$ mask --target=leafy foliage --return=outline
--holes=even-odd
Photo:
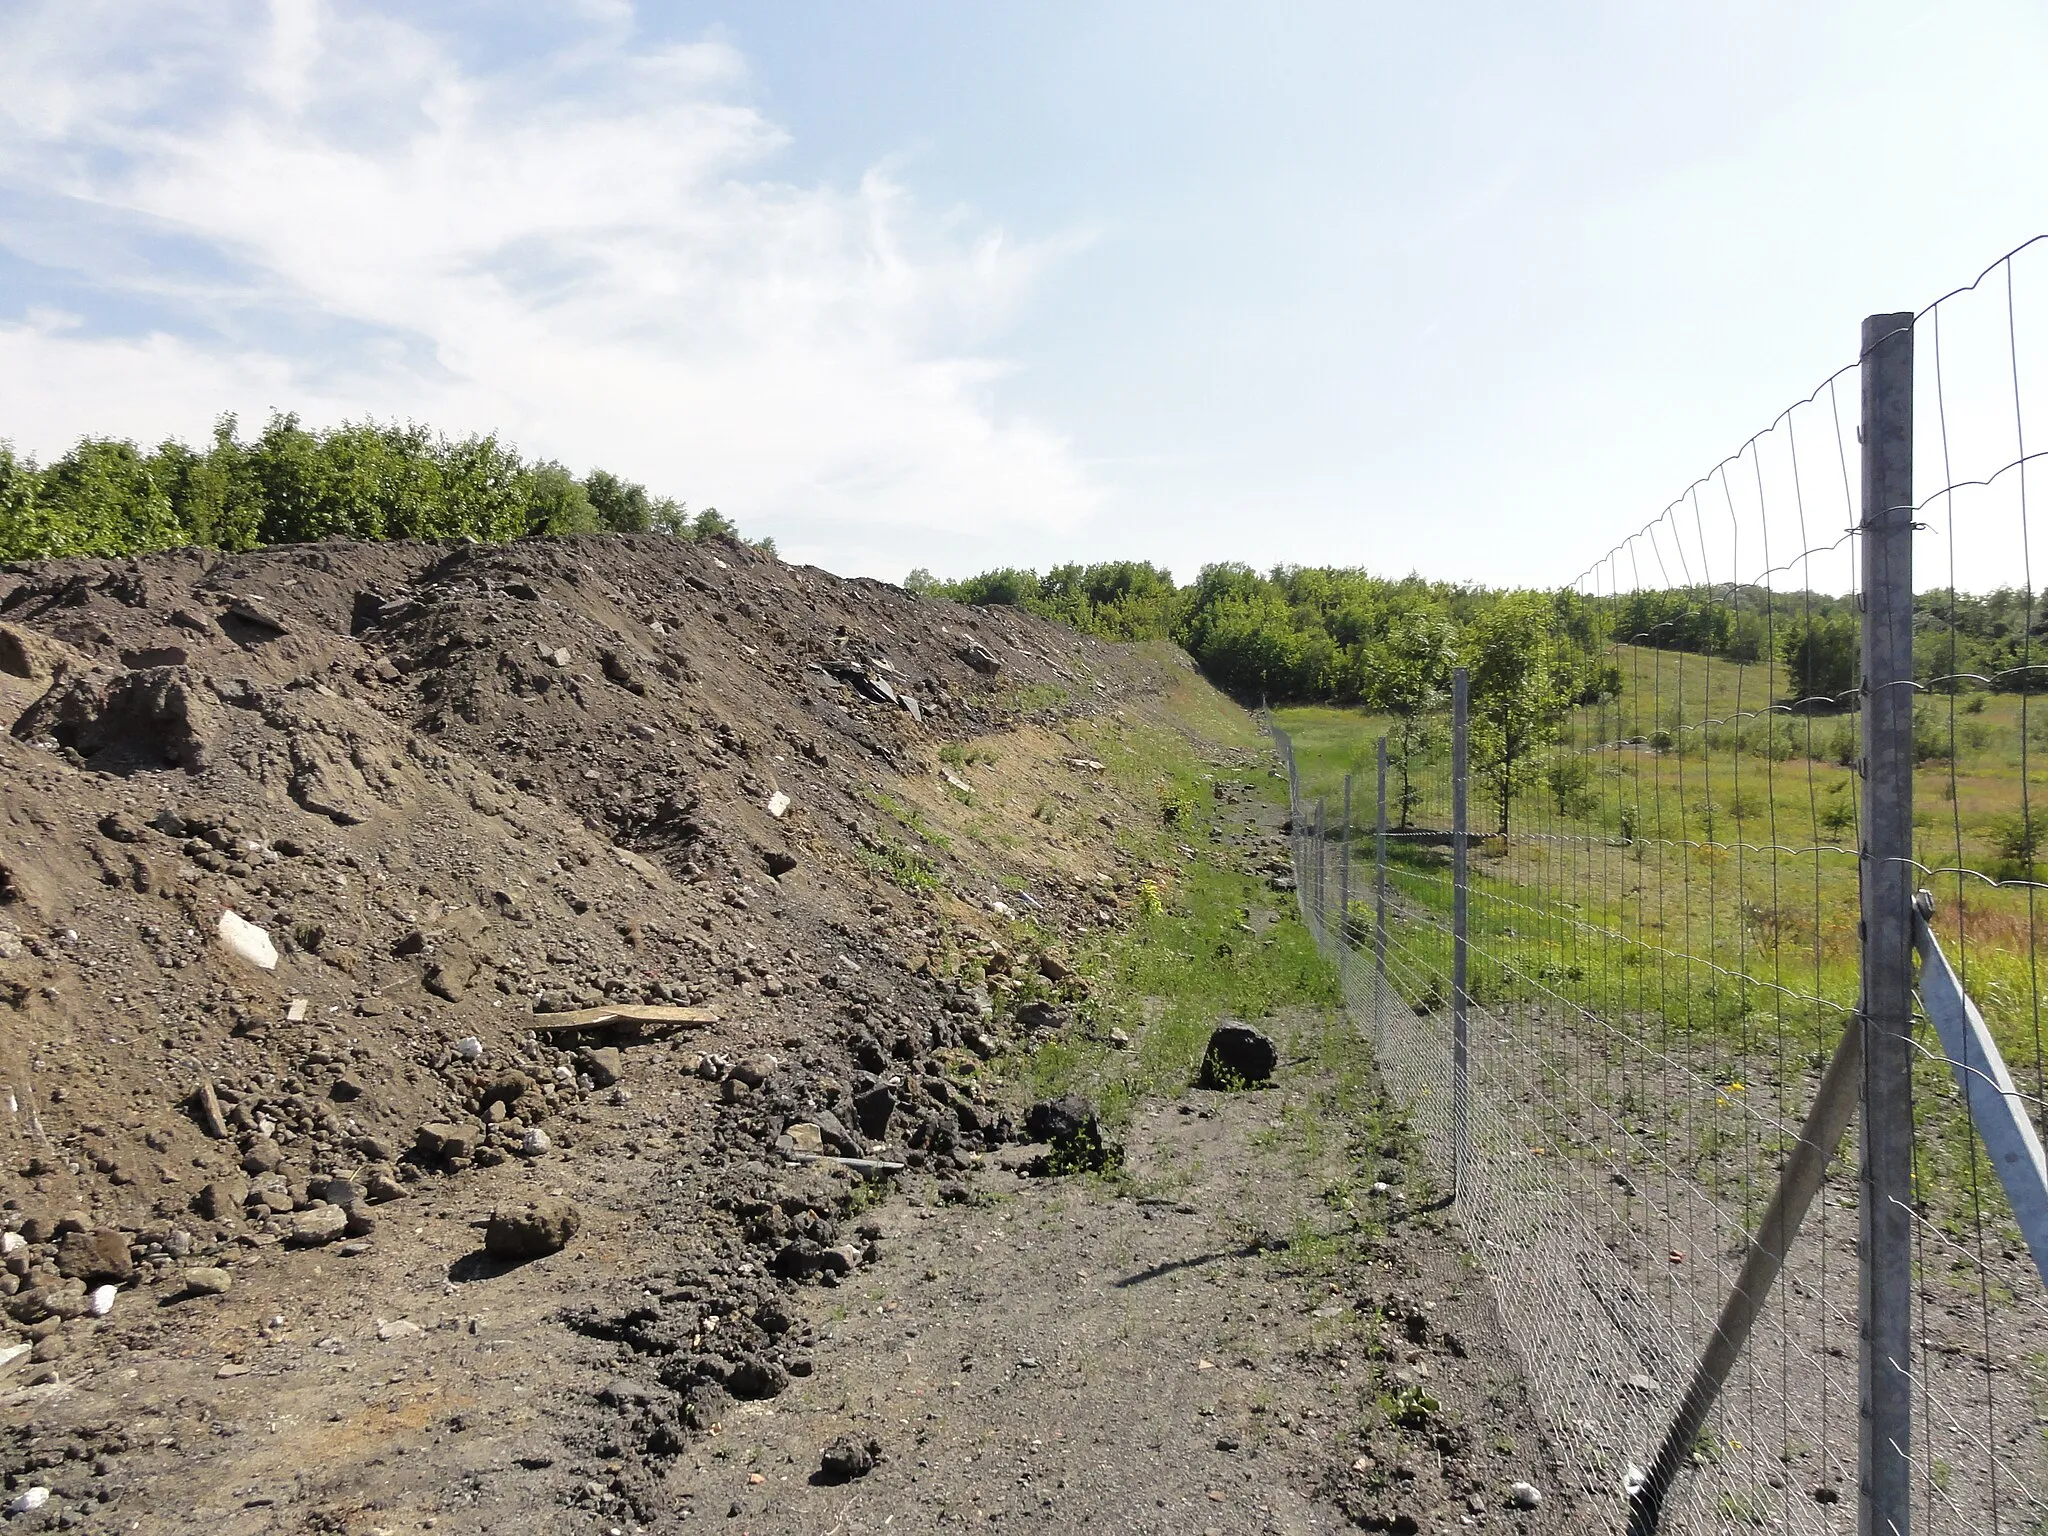
[[[738,529],[712,507],[696,511],[599,468],[580,481],[558,461],[530,461],[489,433],[455,440],[415,424],[346,423],[330,429],[308,429],[291,413],[276,413],[253,441],[243,442],[234,416],[222,416],[204,449],[169,440],[147,453],[130,441],[87,437],[45,468],[0,444],[0,560],[127,555],[192,543],[227,550],[333,538],[506,540],[524,535],[662,531],[686,539],[738,539]]]

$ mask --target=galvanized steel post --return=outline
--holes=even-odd
[[[1912,1165],[1913,817],[1913,314],[1868,316],[1862,328],[1862,445],[1861,514],[1863,764],[1860,866],[1862,955],[1860,1023],[1864,1034],[1861,1155],[1859,1531],[1865,1536],[1905,1536],[1910,1524],[1911,1456]]]
[[[1452,766],[1452,817],[1453,944],[1452,967],[1453,1053],[1453,1196],[1462,1200],[1467,1192],[1470,1112],[1468,1006],[1468,854],[1467,843],[1469,672],[1461,666],[1453,673]]]

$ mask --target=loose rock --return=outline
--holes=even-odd
[[[1197,1086],[1213,1089],[1245,1087],[1269,1081],[1278,1065],[1278,1048],[1270,1037],[1245,1024],[1229,1021],[1213,1031],[1204,1053]]]
[[[513,1261],[527,1260],[558,1252],[566,1246],[581,1227],[581,1211],[569,1200],[551,1197],[522,1208],[500,1207],[492,1213],[486,1231],[485,1248],[492,1256]]]
[[[821,1472],[826,1479],[837,1481],[849,1481],[866,1476],[883,1456],[880,1442],[873,1439],[861,1440],[847,1434],[834,1440],[824,1448],[821,1457]]]

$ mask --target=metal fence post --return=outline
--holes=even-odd
[[[1452,766],[1452,816],[1453,941],[1452,974],[1453,1042],[1453,1197],[1462,1199],[1466,1193],[1469,1155],[1469,1045],[1467,1012],[1468,922],[1468,871],[1467,828],[1469,673],[1462,666],[1453,673]]]
[[[1376,1054],[1383,1054],[1386,1017],[1388,1002],[1386,978],[1387,802],[1388,765],[1387,739],[1384,733],[1377,742],[1377,782],[1375,860],[1375,925],[1374,934],[1376,1034],[1375,1043]]]
[[[1860,866],[1862,948],[1860,1025],[1864,1031],[1861,1172],[1859,1533],[1863,1536],[1902,1536],[1909,1530],[1911,1474],[1912,1145],[1911,1038],[1914,871],[1912,867],[1913,604],[1912,553],[1913,314],[1870,315],[1862,324],[1862,441],[1861,512],[1863,769]]]
[[[1339,838],[1339,917],[1337,933],[1340,980],[1340,996],[1348,1007],[1349,906],[1350,896],[1350,838],[1352,814],[1352,774],[1346,773],[1343,787],[1343,807]]]
[[[1326,891],[1327,799],[1320,796],[1316,804],[1315,839],[1312,854],[1314,877],[1313,921],[1318,945],[1324,944],[1326,937]]]

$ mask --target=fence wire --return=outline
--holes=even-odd
[[[1858,367],[1834,374],[1555,598],[1500,601],[1466,625],[1459,658],[1472,672],[1468,917],[1469,1128],[1456,1204],[1570,1474],[1616,1510],[1662,1441],[1858,1001],[1861,744]],[[2048,447],[2048,245],[2033,241],[1914,317],[1916,466],[1916,557],[1913,865],[1939,899],[1933,929],[1997,1040],[2037,1126],[2048,1131],[2048,1079],[2037,934],[2048,873],[2048,709],[2048,597],[2032,588],[2029,506]],[[1915,1019],[1912,1359],[1884,1363],[1913,1377],[1911,1522],[1918,1531],[2048,1531],[2048,1299],[1934,1028]],[[1388,721],[1387,858],[1375,859],[1373,777],[1364,751],[1304,759],[1276,727],[1293,794],[1295,861],[1304,918],[1345,971],[1347,1001],[1448,1189],[1458,1157],[1452,982],[1451,761],[1441,710]],[[1857,1527],[1859,1399],[1858,1149],[1853,1128],[1829,1168],[1779,1280],[1665,1507],[1662,1530],[1845,1532]]]

